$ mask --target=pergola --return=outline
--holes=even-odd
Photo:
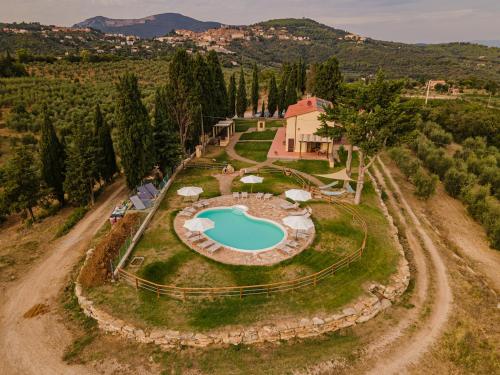
[[[229,142],[230,137],[235,133],[235,122],[232,120],[222,120],[213,126],[213,137],[220,136],[222,132],[223,134],[224,132],[224,138],[221,137],[220,142],[220,146],[226,146]]]
[[[322,137],[315,134],[301,134],[298,139],[299,143],[299,157],[301,156],[302,152],[302,143],[325,143],[328,145],[326,157],[328,158],[330,144],[333,144],[332,139],[331,139],[327,137]]]

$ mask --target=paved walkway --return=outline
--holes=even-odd
[[[241,156],[236,152],[234,147],[243,133],[235,133],[226,147],[226,153],[233,159],[254,165],[246,169],[250,171],[255,171],[262,167],[269,166],[273,166],[280,167],[273,164],[274,160],[267,160],[263,162],[259,163],[255,161]],[[316,177],[307,173],[294,169],[288,168],[298,174],[313,184],[317,186],[325,185],[324,183]],[[222,192],[222,185],[221,187],[221,194]]]

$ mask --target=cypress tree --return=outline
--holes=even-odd
[[[259,91],[258,70],[257,65],[258,64],[254,63],[253,68],[252,78],[251,97],[252,110],[252,114],[255,115],[258,110]]]
[[[265,102],[266,101],[262,100],[262,105],[260,117],[265,117]]]
[[[110,129],[102,114],[99,104],[96,105],[94,120],[94,135],[96,138],[97,154],[96,158],[97,170],[97,178],[102,178],[105,182],[109,182],[118,170],[114,148],[112,139]]]
[[[275,113],[278,106],[278,91],[274,74],[272,74],[270,79],[268,97],[268,105],[269,117],[273,117]]]
[[[182,154],[182,152],[178,132],[178,130],[171,120],[168,113],[166,92],[164,88],[156,89],[153,129],[154,147],[156,155],[156,161],[159,165],[162,172],[172,171],[177,165]]]
[[[287,83],[286,89],[285,108],[285,112],[288,107],[289,106],[296,103],[297,101],[296,83],[290,78]]]
[[[58,201],[63,205],[64,203],[64,193],[63,184],[65,176],[64,155],[64,149],[58,138],[50,118],[47,107],[44,105],[42,114],[43,118],[41,126],[41,136],[39,145],[41,165],[41,175],[42,179],[53,192]]]
[[[228,108],[227,112],[229,117],[231,117],[231,118],[235,116],[236,104],[236,78],[234,73],[233,73],[230,78],[228,90]]]
[[[223,71],[219,60],[216,52],[212,50],[208,53],[207,57],[207,61],[213,82],[214,92],[214,113],[215,117],[221,118],[226,117],[227,113],[227,109],[228,95],[226,88]],[[219,119],[214,119],[214,124]]]
[[[98,154],[94,136],[84,124],[75,126],[75,131],[68,149],[66,163],[66,178],[64,184],[64,188],[70,201],[81,206],[94,203],[94,189],[98,167],[97,164]]]
[[[313,94],[321,98],[331,101],[332,103],[336,103],[340,95],[342,80],[342,75],[340,71],[338,60],[334,57],[331,57],[320,65],[317,69],[314,80],[313,89],[314,89]]]
[[[14,155],[6,164],[3,170],[4,175],[2,183],[3,191],[3,199],[10,211],[19,211],[26,210],[33,221],[36,219],[33,213],[33,208],[37,203],[40,196],[40,179],[39,174],[33,153],[26,145],[15,149]]]
[[[244,117],[244,114],[247,108],[247,104],[246,87],[243,68],[241,68],[238,88],[236,100],[236,112],[238,117]]]
[[[132,74],[127,73],[121,77],[117,86],[118,96],[116,111],[116,120],[118,132],[118,142],[122,165],[126,178],[127,186],[131,189],[135,188],[141,181],[144,176],[152,167],[152,132],[149,117],[146,108],[142,102],[137,77]]]
[[[289,77],[289,73],[290,69],[288,64],[284,64],[282,68],[282,71],[280,83],[278,89],[278,105],[279,117],[282,117],[283,112],[286,110],[287,106],[286,102],[287,88]]]
[[[193,61],[193,67],[194,91],[195,99],[193,103],[198,103],[198,110],[200,110],[200,104],[202,113],[198,116],[193,118],[194,125],[191,133],[192,139],[196,140],[196,143],[199,140],[203,130],[205,134],[210,133],[214,120],[217,115],[216,110],[216,106],[217,96],[215,84],[211,70],[202,55],[197,54]],[[203,128],[202,130],[201,115],[203,115]]]

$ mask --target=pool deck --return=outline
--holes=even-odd
[[[223,247],[214,253],[210,253],[198,245],[204,242],[191,243],[187,240],[186,235],[187,231],[183,226],[184,222],[190,218],[178,215],[174,218],[174,229],[179,237],[188,247],[209,258],[222,263],[237,265],[272,265],[293,257],[309,247],[314,238],[314,228],[310,233],[307,239],[296,239],[295,231],[282,225],[282,219],[297,210],[285,210],[279,206],[287,201],[279,197],[274,197],[268,200],[256,199],[255,194],[249,194],[249,197],[245,199],[237,199],[232,197],[232,195],[225,195],[206,200],[210,205],[202,209],[197,209],[197,213],[212,207],[230,207],[236,205],[244,205],[248,207],[247,213],[257,218],[261,218],[271,220],[277,223],[285,229],[287,236],[285,240],[292,240],[297,242],[299,245],[288,254],[276,248],[262,251],[239,251]],[[194,213],[191,218],[197,215]]]

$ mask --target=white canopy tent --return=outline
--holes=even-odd
[[[211,220],[207,218],[195,218],[188,220],[184,223],[183,227],[193,232],[203,232],[207,230],[212,229],[215,227],[215,223]]]
[[[337,180],[350,181],[354,181],[347,175],[347,171],[345,168],[341,170],[333,173],[327,174],[317,174],[316,176],[330,179]]]
[[[253,175],[247,175],[249,176],[244,176],[244,177],[240,179],[240,181],[246,184],[251,184],[251,192],[253,189],[253,185],[257,183],[262,183],[264,178],[262,177],[257,176]]]
[[[200,195],[203,191],[203,189],[199,187],[190,186],[188,187],[184,187],[178,190],[177,189],[177,194],[181,196],[188,197],[196,197]]]
[[[297,202],[304,202],[309,200],[313,198],[310,192],[304,190],[298,189],[290,189],[285,192],[285,196],[288,198],[293,200]]]

